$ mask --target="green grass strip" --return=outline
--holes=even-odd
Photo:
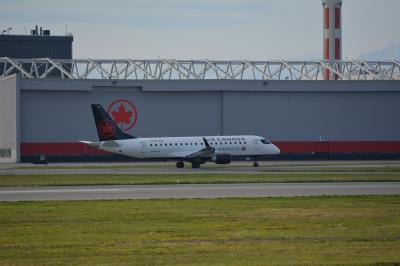
[[[184,265],[319,265],[323,264],[348,265],[390,265],[400,262],[400,196],[342,196],[334,197],[262,198],[154,200],[84,201],[13,202],[0,204],[0,265]]]
[[[281,169],[278,167],[271,168],[267,168],[263,169],[263,171],[268,172],[322,172],[326,173],[331,172],[356,172],[369,173],[390,172],[396,172],[400,173],[400,167],[387,166],[377,167],[323,167],[325,168],[311,167],[306,166],[299,168],[285,169]]]

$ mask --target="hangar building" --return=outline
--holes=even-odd
[[[43,30],[40,26],[40,31],[37,25],[36,28],[31,31],[31,35],[0,34],[0,57],[21,58],[41,58],[64,59],[72,59],[72,47],[73,37],[72,35],[60,36],[56,36],[50,35],[50,30]]]
[[[74,160],[105,160],[122,158],[96,150],[79,143],[78,140],[98,140],[91,111],[90,104],[100,103],[127,133],[139,137],[168,136],[190,136],[254,134],[267,137],[283,151],[279,158],[400,158],[400,63],[396,61],[375,62],[353,61],[339,61],[332,64],[322,61],[213,61],[205,60],[189,61],[165,59],[149,60],[39,59],[22,59],[0,58],[3,67],[0,71],[0,161],[32,161],[42,153],[46,154],[49,160],[69,161]],[[322,80],[325,68],[338,76],[338,80]]]

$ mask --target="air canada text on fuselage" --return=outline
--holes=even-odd
[[[220,136],[222,137],[205,137],[206,140],[212,142],[225,142],[229,141],[230,142],[235,141],[239,142],[242,141],[246,141],[245,137],[239,137],[241,136],[235,137],[237,136],[231,137],[224,137]],[[149,139],[148,141],[151,143],[163,143],[168,141],[168,138],[164,138],[166,139]],[[181,140],[188,138],[191,138],[189,137],[185,137]]]
[[[245,141],[245,138],[243,137],[206,137],[206,140],[209,141],[219,141],[217,142],[224,141]]]

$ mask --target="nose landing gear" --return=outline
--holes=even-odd
[[[176,164],[176,167],[179,168],[184,168],[184,163],[182,161],[178,161]]]
[[[254,158],[253,167],[259,167],[258,158]]]

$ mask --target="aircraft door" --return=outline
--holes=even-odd
[[[255,151],[258,151],[259,149],[259,144],[258,146],[259,142],[257,139],[255,139],[252,141],[252,145]]]
[[[141,150],[142,153],[145,153],[147,150],[147,143],[145,142],[140,142]]]

